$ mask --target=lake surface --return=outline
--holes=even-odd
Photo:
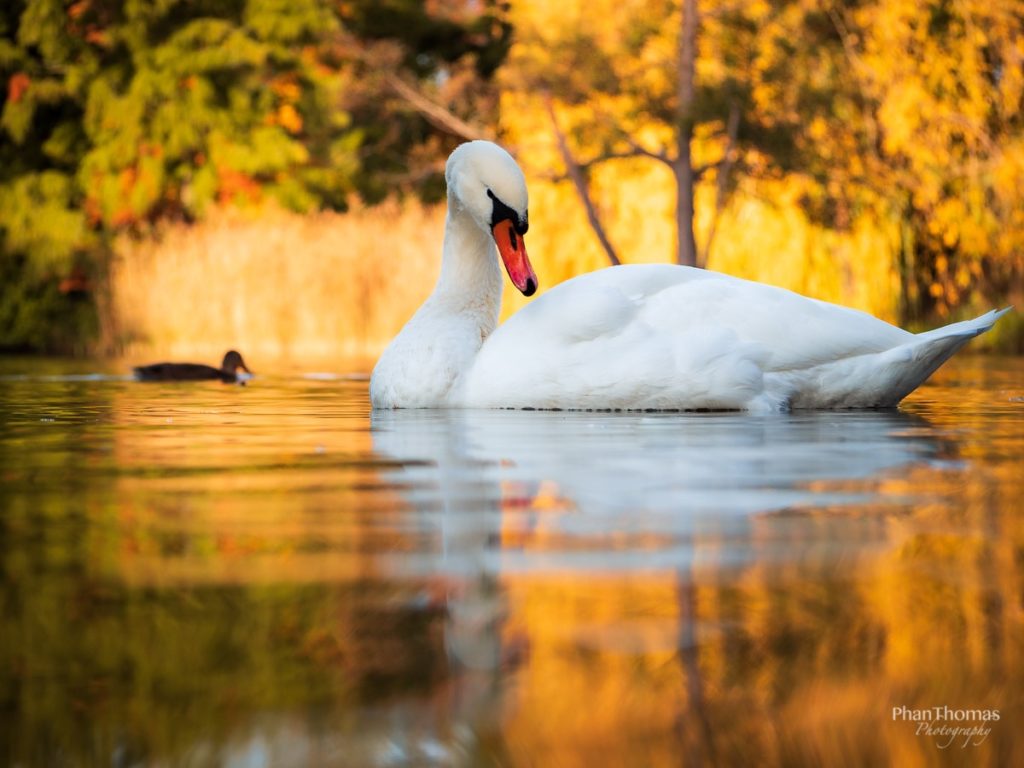
[[[800,413],[783,415],[488,412],[370,412],[365,377],[263,373],[247,385],[135,383],[120,363],[0,360],[0,763],[16,766],[361,766],[998,765],[1024,764],[1024,359],[962,356],[951,362],[897,411]],[[941,731],[953,727],[980,729],[972,736]]]

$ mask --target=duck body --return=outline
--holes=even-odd
[[[238,373],[239,369],[251,374],[238,351],[231,350],[225,355],[220,368],[198,363],[184,363],[164,362],[135,367],[133,371],[135,378],[140,381],[190,381],[217,380],[227,383],[235,383],[242,380]]]
[[[446,167],[449,195],[441,273],[433,293],[383,353],[371,377],[370,394],[374,408],[484,408],[779,411],[795,408],[863,408],[895,406],[971,338],[989,329],[1005,310],[916,335],[859,311],[805,297],[787,290],[701,269],[661,264],[617,266],[582,275],[552,288],[496,328],[502,290],[499,254],[514,284],[529,296],[537,284],[522,241],[527,221],[525,180],[512,158],[493,143],[471,142],[455,149]]]

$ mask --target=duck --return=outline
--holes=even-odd
[[[525,175],[510,154],[495,143],[479,140],[458,145],[446,162],[447,210],[439,276],[432,292],[379,357],[371,376],[369,391],[372,408],[479,408],[670,411],[715,410],[774,412],[802,409],[894,408],[970,339],[988,330],[1010,307],[923,333],[914,334],[862,311],[810,298],[788,290],[704,269],[670,264],[617,265],[574,277],[546,291],[498,326],[503,284],[501,263],[513,285],[526,296],[535,294],[540,283],[527,255],[528,197]]]
[[[184,381],[219,380],[225,383],[244,382],[244,378],[239,375],[239,369],[248,374],[252,373],[245,363],[240,353],[230,349],[225,355],[219,368],[203,364],[163,362],[133,368],[135,378],[140,381]]]

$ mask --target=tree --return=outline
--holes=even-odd
[[[903,235],[899,256],[905,316],[917,319],[933,313],[946,316],[957,304],[981,300],[987,291],[1003,298],[1024,276],[1024,216],[1019,194],[1024,187],[1024,70],[1021,66],[1024,2],[988,3],[977,0],[932,3],[898,2],[839,5],[830,16],[841,39],[861,104],[863,117],[844,128],[866,148],[836,170],[846,174],[850,182],[830,188],[826,199],[857,203],[880,198],[901,224]],[[833,119],[825,131],[831,136],[837,126]]]
[[[420,0],[351,3],[342,10],[343,42],[354,65],[354,76],[340,103],[365,132],[365,145],[373,149],[364,155],[360,191],[366,199],[377,200],[397,188],[414,190],[424,200],[444,199],[444,162],[458,142],[480,138],[495,138],[499,97],[493,76],[506,57],[511,41],[511,28],[498,2],[470,3],[464,0],[424,3]]]
[[[741,182],[745,199],[787,192],[813,224],[840,235],[874,229],[892,248],[879,261],[890,261],[899,275],[902,319],[916,321],[950,313],[960,304],[1001,302],[1024,282],[1024,214],[1019,203],[1024,181],[1024,70],[1020,65],[1024,2],[834,2],[731,3],[727,0],[638,0],[628,3],[596,0],[551,11],[541,4],[528,5],[516,18],[519,40],[504,78],[524,103],[534,98],[534,110],[546,114],[557,158],[553,176],[571,182],[610,263],[620,259],[602,220],[597,169],[616,163],[626,179],[638,164],[649,161],[670,171],[675,195],[676,262],[705,265],[713,247],[720,215]],[[708,209],[699,243],[693,222],[697,196]]]
[[[755,110],[753,94],[760,76],[758,38],[773,19],[769,3],[698,5],[697,0],[683,0],[677,5],[667,0],[649,0],[595,11],[590,6],[528,30],[529,40],[511,61],[524,88],[542,92],[567,178],[572,179],[598,238],[612,264],[620,260],[602,226],[588,189],[587,175],[597,164],[642,157],[662,164],[672,172],[676,194],[675,212],[676,230],[675,259],[679,264],[705,265],[713,241],[715,224],[702,248],[698,248],[694,231],[695,186],[714,173],[716,216],[726,204],[734,169],[755,170],[744,162],[749,153],[759,151],[784,157],[791,148],[782,124]],[[700,56],[701,41],[708,43],[714,58]]]
[[[158,220],[201,218],[212,204],[237,205],[272,199],[291,209],[344,208],[353,193],[373,201],[398,188],[431,197],[440,185],[438,167],[453,140],[393,95],[396,84],[415,92],[422,81],[460,83],[458,94],[473,94],[477,101],[494,100],[486,82],[506,53],[508,32],[488,4],[480,11],[458,2],[436,4],[413,0],[337,4],[323,0],[161,0],[152,3],[127,0],[30,0],[6,4],[0,12],[0,82],[5,84],[0,123],[0,270],[6,279],[0,302],[0,346],[52,347],[56,344],[24,310],[44,293],[59,304],[60,284],[88,288],[88,279],[67,282],[72,273],[102,273],[104,244],[118,232],[145,232]],[[367,77],[367,68],[375,62],[387,66],[383,77]],[[428,169],[418,177],[395,171],[404,166]],[[367,52],[387,50],[376,59]]]

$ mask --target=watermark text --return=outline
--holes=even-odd
[[[945,749],[956,744],[963,748],[980,746],[987,739],[992,729],[989,724],[999,721],[1001,716],[999,709],[960,709],[942,705],[920,709],[914,709],[903,706],[892,706],[892,721],[904,721],[916,723],[916,735],[933,738],[940,749]]]

